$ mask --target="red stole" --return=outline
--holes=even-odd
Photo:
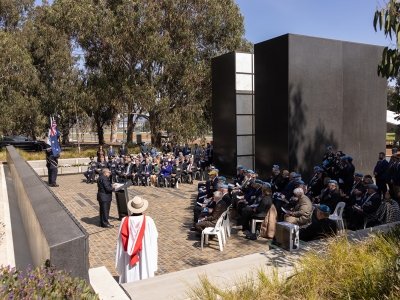
[[[142,243],[145,229],[146,225],[146,219],[144,215],[143,216],[143,220],[133,251],[131,255],[130,264],[131,266],[139,262],[139,258],[138,254],[142,249]],[[121,231],[121,236],[124,249],[125,252],[127,252],[128,243],[129,237],[129,217],[125,217],[123,225]]]

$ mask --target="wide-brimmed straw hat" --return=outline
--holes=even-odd
[[[148,201],[139,196],[136,196],[130,200],[127,205],[128,208],[131,213],[135,213],[136,214],[144,212],[148,207]]]

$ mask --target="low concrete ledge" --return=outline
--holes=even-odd
[[[6,156],[17,198],[19,207],[23,222],[24,228],[28,237],[29,247],[35,267],[39,265],[49,258],[51,263],[59,269],[64,269],[71,273],[71,276],[88,279],[89,260],[88,257],[89,252],[88,235],[82,226],[76,221],[65,207],[23,158],[19,154],[13,146],[6,146],[7,152]]]
[[[128,300],[129,298],[121,288],[119,285],[108,271],[103,265],[102,267],[94,268],[89,269],[89,277],[90,283],[95,292],[98,294],[100,299],[105,300],[113,299],[120,300]]]

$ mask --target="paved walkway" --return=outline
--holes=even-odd
[[[211,241],[208,247],[201,251],[200,244],[200,238],[196,237],[194,232],[189,231],[193,218],[193,209],[197,188],[197,182],[193,185],[181,184],[178,189],[147,187],[130,187],[128,191],[130,196],[140,195],[149,201],[149,207],[146,213],[154,219],[159,233],[159,262],[157,275],[169,273],[243,256],[268,250],[267,240],[263,239],[255,241],[246,240],[238,231],[232,229],[232,234],[223,252],[219,252],[218,241]],[[115,199],[111,207],[110,223],[116,226],[112,229],[106,229],[98,227],[99,221],[98,205],[96,200],[97,184],[86,184],[84,175],[67,175],[58,177],[57,182],[60,186],[52,189],[67,208],[89,233],[90,257],[90,268],[105,266],[113,276],[119,276],[114,268],[114,263],[118,228],[121,222],[117,220],[118,214]]]

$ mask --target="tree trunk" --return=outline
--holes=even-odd
[[[104,144],[104,132],[103,127],[102,125],[100,116],[96,113],[95,112],[94,117],[97,129],[98,137],[99,146]]]
[[[155,146],[156,147],[161,147],[161,132],[159,132],[157,118],[154,112],[150,111],[152,112],[149,112],[149,119],[151,135],[151,144]]]
[[[64,145],[69,142],[69,126],[65,124],[62,124],[61,134],[62,138],[62,144]]]
[[[119,118],[117,113],[116,112],[112,118],[111,122],[111,126],[110,143],[116,143],[117,139],[118,127]]]
[[[129,113],[127,119],[127,142],[132,142],[133,138],[134,125],[133,120],[134,115],[133,113]]]

